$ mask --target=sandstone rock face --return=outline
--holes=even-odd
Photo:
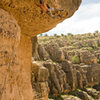
[[[18,44],[20,41],[20,29],[17,23],[13,17],[9,14],[3,10],[1,8],[0,10],[0,42],[0,67],[1,65],[0,70],[0,100],[24,100],[22,99],[27,100],[29,99],[32,100],[33,97],[31,84],[30,77],[29,68],[25,68],[24,63],[25,60],[23,58],[23,62],[21,62],[22,58],[24,52],[20,52],[22,48],[19,48],[20,44]],[[26,67],[28,64],[30,67],[30,63],[26,63]],[[28,57],[27,54],[26,56]],[[28,92],[29,94],[26,93]]]
[[[48,53],[50,57],[53,61],[60,61],[64,60],[64,54],[63,53],[59,48],[58,44],[54,43],[50,44],[52,43],[49,43],[45,45],[45,48]]]
[[[49,71],[49,75],[50,73],[49,77],[49,81],[48,81],[51,94],[52,93],[58,94],[64,92],[68,92],[70,89],[69,85],[67,83],[67,79],[66,75],[62,69],[59,65],[53,64],[50,62],[46,62],[48,63],[43,63],[43,66],[47,68]]]
[[[92,54],[85,52],[81,52],[80,55],[80,61],[83,63],[88,64],[97,63],[97,56],[96,58],[94,54]]]
[[[49,59],[49,56],[47,52],[43,46],[39,45],[38,46],[38,51],[40,52],[38,52],[40,59],[43,59],[44,61]]]
[[[33,62],[32,63],[32,76],[31,81],[32,79],[32,85],[33,89],[35,92],[35,98],[33,99],[40,100],[48,100],[48,93],[49,91],[48,84],[47,80],[48,82],[48,75],[49,77],[48,69],[47,69],[41,65],[37,64],[39,63]]]
[[[44,13],[42,8],[41,10],[41,4],[40,0],[13,0],[15,1],[11,0],[1,0],[0,3],[0,8],[4,9],[12,14],[17,21],[21,28],[21,32],[24,34],[27,34],[29,36],[35,36],[40,33],[42,33],[49,30],[54,27],[56,26],[56,24],[73,15],[73,14],[78,8],[81,2],[81,0],[63,0],[63,3],[62,0],[56,0],[56,3],[55,0],[42,0],[46,3],[45,4],[49,6],[49,8],[54,9],[51,13],[49,12],[45,13],[45,11]],[[56,17],[53,17],[54,16]]]

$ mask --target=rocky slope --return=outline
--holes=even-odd
[[[74,91],[79,88],[82,89],[86,88],[87,87],[92,87],[100,83],[100,61],[100,42],[99,37],[100,39],[100,33],[89,34],[88,32],[88,34],[76,35],[71,35],[73,34],[66,36],[54,36],[38,37],[39,41],[38,43],[37,54],[33,59],[35,59],[40,65],[38,66],[44,66],[49,72],[49,78],[48,82],[50,91],[50,94],[54,95],[58,95],[64,93],[69,93],[70,91]],[[81,94],[89,96],[89,98],[91,98],[89,95],[88,91],[79,90],[77,95],[79,95],[80,99],[85,100],[93,100],[91,99],[83,99],[81,98]],[[100,99],[98,95],[98,100]],[[92,90],[94,89],[91,89],[92,93],[93,92]],[[47,75],[46,72],[45,74]],[[66,100],[68,99],[63,99]],[[97,90],[96,92],[98,92]],[[59,100],[58,98],[57,100]],[[74,100],[73,98],[72,100]],[[33,63],[34,65],[34,62]]]

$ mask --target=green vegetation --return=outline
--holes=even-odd
[[[100,89],[100,83],[98,84],[93,86],[94,89],[97,89],[99,87]]]
[[[72,95],[73,95],[78,97],[78,94],[79,90],[78,89],[74,91],[71,91],[67,94]]]
[[[61,34],[61,36],[66,36],[63,34]]]
[[[41,36],[43,36],[42,32],[40,35]]]
[[[100,62],[99,58],[100,60],[100,32],[96,32],[98,33],[92,33],[80,34],[74,35],[71,33],[65,34],[67,35],[61,34],[62,35],[54,34],[54,36],[46,36],[38,37],[38,39],[39,43],[44,45],[48,43],[52,43],[57,44],[62,51],[63,53],[63,50],[66,55],[66,57],[64,57],[73,63],[76,64],[83,63],[82,60],[84,57],[81,55],[86,55],[88,60],[91,62],[93,58],[94,59],[99,59],[97,60],[99,64]],[[96,60],[95,61],[96,63]]]
[[[96,43],[94,43],[93,48],[96,49],[98,48],[98,44]]]
[[[97,30],[93,33],[99,33],[99,31]]]
[[[49,95],[49,98],[52,100],[52,99],[55,100],[64,100],[60,94],[57,96]]]
[[[61,35],[54,34],[54,38],[55,37],[59,38],[60,36]]]
[[[67,33],[68,36],[73,36],[73,34],[71,33]]]
[[[48,34],[46,34],[43,36],[48,36]]]
[[[93,48],[92,47],[88,47],[89,52],[90,51],[93,51]]]
[[[75,64],[78,64],[79,62],[79,57],[76,55],[75,54],[72,58],[72,62]]]
[[[54,36],[57,36],[57,34],[54,34]]]
[[[97,59],[97,63],[99,63],[100,65],[100,59]]]

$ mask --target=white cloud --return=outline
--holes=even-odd
[[[78,34],[90,32],[94,32],[95,30],[99,30],[100,32],[100,10],[99,12],[100,8],[100,3],[93,3],[95,4],[91,3],[93,4],[88,4],[82,5],[79,9],[71,18],[67,19],[61,23],[57,25],[57,27],[52,30],[46,33],[52,34],[57,33],[59,34],[64,33],[66,33],[64,34],[71,32],[69,33]]]

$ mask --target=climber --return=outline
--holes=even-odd
[[[48,4],[45,4],[47,3],[42,0],[40,0],[40,5],[37,4],[37,6],[39,6],[42,10],[43,12],[48,14],[49,15],[53,18],[57,18],[58,17],[62,18],[62,16],[60,15],[56,15],[58,16],[53,15],[52,11],[53,13],[53,11],[57,11],[57,8],[50,8]],[[61,11],[60,9],[59,11]]]
[[[40,5],[38,5],[43,11],[45,14],[47,12],[48,8],[47,4],[42,0],[40,0]]]

